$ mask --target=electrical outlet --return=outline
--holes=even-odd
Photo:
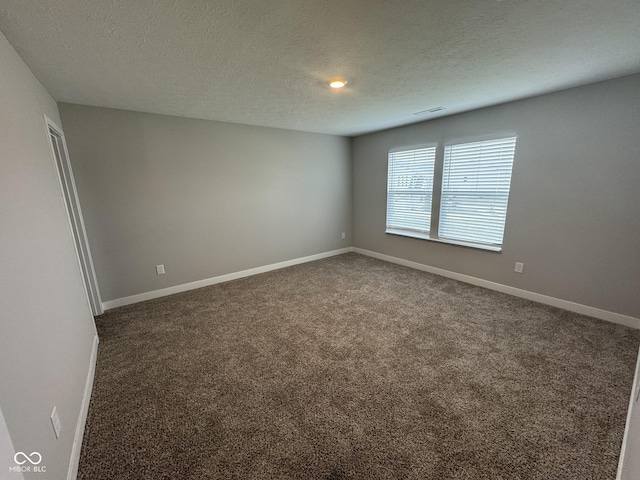
[[[56,439],[59,439],[61,430],[61,424],[56,407],[54,406],[50,419],[54,430],[54,433],[56,437]]]
[[[523,273],[524,265],[524,263],[518,262],[516,262],[514,271],[517,273]]]
[[[344,232],[342,232],[341,237],[343,239],[347,238],[346,237],[346,233]]]
[[[161,275],[165,274],[165,269],[164,265],[156,265],[156,271],[157,275]]]

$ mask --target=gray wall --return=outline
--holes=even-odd
[[[39,83],[6,40],[0,33],[0,161],[0,406],[16,451],[40,452],[50,480],[66,478],[76,426],[86,381],[95,329],[84,290],[67,215],[45,128],[44,114],[59,122],[56,103]],[[48,417],[56,404],[62,424],[61,438],[56,440]],[[4,447],[0,461],[1,477],[5,478],[9,467],[15,463]],[[40,478],[42,474],[25,474],[25,478]]]
[[[638,318],[640,313],[640,75],[636,75],[359,137],[353,142],[353,245],[361,248]],[[503,250],[502,254],[385,234],[387,152],[392,148],[438,141],[450,141],[514,131],[518,136]],[[514,274],[514,261],[525,262],[524,274]]]
[[[102,297],[105,301],[350,246],[351,242],[351,179],[350,142],[349,138],[65,104],[59,104]],[[166,274],[158,277],[155,272],[155,264],[165,264]],[[347,232],[347,239],[341,240],[341,232]]]

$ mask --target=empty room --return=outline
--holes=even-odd
[[[540,480],[640,480],[640,1],[458,0],[351,1],[319,0],[139,0],[1,0],[0,5],[0,480],[313,479]]]

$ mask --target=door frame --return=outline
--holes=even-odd
[[[640,463],[637,459],[637,448],[640,440],[640,350],[639,348],[636,366],[627,414],[624,434],[620,454],[616,480],[630,480],[638,478]]]
[[[87,300],[93,316],[101,315],[103,311],[102,301],[93,262],[73,173],[64,133],[61,127],[44,114],[47,138],[62,194],[65,201],[65,208],[67,215],[82,279],[84,286]],[[54,144],[52,136],[57,137],[58,141]],[[56,153],[56,148],[60,150],[60,159]]]

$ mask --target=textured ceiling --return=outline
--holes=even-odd
[[[217,0],[1,0],[0,5],[0,28],[41,82],[58,101],[333,134],[354,135],[570,87],[640,71],[640,0],[629,0]],[[331,91],[325,83],[332,76],[344,76],[350,82],[343,91]],[[412,113],[438,106],[447,107],[443,112],[419,117]]]

